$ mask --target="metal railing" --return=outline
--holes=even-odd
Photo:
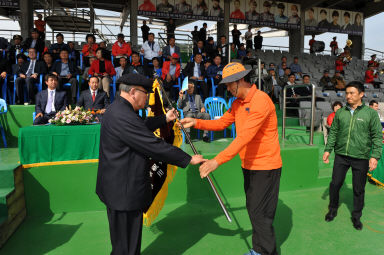
[[[286,119],[290,118],[299,119],[305,119],[307,118],[298,117],[287,117],[286,110],[289,109],[296,109],[300,110],[307,109],[311,109],[310,124],[310,130],[309,145],[313,145],[314,130],[315,106],[315,86],[316,85],[313,84],[309,85],[287,85],[284,87],[283,94],[283,117],[282,134],[282,138],[285,139],[286,135],[285,129],[291,129],[303,131],[305,130],[297,128],[290,127],[286,127]],[[293,106],[287,107],[287,99],[297,100],[298,98],[292,97],[288,97],[288,99],[286,95],[288,87],[289,88],[298,88],[300,87],[310,87],[312,88],[312,92],[311,96],[300,96],[299,98],[302,99],[311,99],[311,106],[310,108],[306,107],[295,107]]]
[[[190,55],[191,57],[193,50],[193,43],[192,38],[190,35],[181,33],[174,33],[174,35],[179,46],[181,51],[185,52],[185,48],[183,47],[186,47],[186,51],[189,57]],[[161,47],[161,48],[167,45],[168,43],[167,38],[167,34],[164,30],[164,32],[160,32],[158,33],[159,39],[159,44]]]
[[[364,53],[363,60],[370,60],[371,58],[370,56],[374,54],[376,54],[378,59],[383,60],[384,58],[384,52],[382,51],[377,50],[369,48],[365,48]]]

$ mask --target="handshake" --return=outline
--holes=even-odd
[[[210,172],[216,170],[219,165],[215,159],[207,160],[209,159],[204,159],[202,155],[193,155],[191,160],[189,164],[194,165],[201,164],[199,168],[199,170],[201,178],[204,178],[208,176]]]

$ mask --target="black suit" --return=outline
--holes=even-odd
[[[152,197],[151,182],[149,168],[149,158],[184,168],[189,164],[191,157],[180,149],[169,144],[153,135],[153,131],[166,124],[165,116],[153,117],[143,121],[133,109],[132,105],[125,99],[118,96],[105,112],[101,125],[99,161],[96,191],[101,201],[106,204],[110,228],[112,247],[112,254],[140,254],[140,248],[142,221],[142,213],[151,205]]]
[[[76,101],[77,90],[78,86],[78,82],[76,77],[79,73],[79,71],[74,61],[68,61],[69,72],[73,76],[69,79],[65,77],[61,77],[60,74],[62,70],[62,64],[61,60],[59,60],[54,62],[50,70],[52,74],[52,72],[56,72],[58,75],[59,89],[62,90],[67,89],[62,86],[66,83],[70,83],[71,85],[70,90],[66,90],[67,92],[67,97],[72,100],[71,103],[75,103]]]
[[[56,112],[65,110],[67,103],[66,93],[65,92],[56,90],[55,95],[54,103],[55,109],[55,111],[51,111],[50,113],[45,112],[48,99],[48,90],[41,90],[36,96],[36,102],[35,109],[36,115],[43,112],[43,116],[35,119],[33,124],[35,125],[44,124],[48,123],[48,120],[54,116],[55,116]]]
[[[202,81],[195,81],[195,89],[194,93],[196,94],[198,90],[198,87],[200,87],[200,93],[202,90],[202,96],[204,99],[208,97],[209,95],[209,89],[207,83],[206,84],[204,80]],[[183,74],[184,76],[188,76],[188,78],[190,78],[194,76],[194,72],[195,62],[188,62],[187,66],[183,69]],[[203,62],[201,62],[200,65],[200,70],[201,76],[206,77],[206,71]]]
[[[219,53],[222,57],[222,64],[225,65],[228,63],[229,49],[229,45],[227,44],[222,45],[220,42],[220,45],[217,46],[217,49]],[[220,52],[219,50],[220,48]],[[224,53],[226,54],[223,54]]]
[[[205,53],[205,51],[204,47],[201,49],[200,49],[196,46],[194,46],[193,50],[193,54],[194,56],[199,53],[201,54]],[[203,58],[205,58],[204,55]]]
[[[95,101],[93,101],[91,91],[88,89],[81,93],[80,97],[76,105],[82,107],[87,110],[90,109],[100,110],[98,109],[106,109],[109,105],[109,99],[107,95],[104,91],[100,90],[98,90],[95,98]]]
[[[34,48],[35,48],[38,53],[40,53],[40,59],[42,59],[42,54],[44,51],[45,46],[45,42],[41,39],[37,39],[36,43]],[[26,39],[22,44],[24,51],[28,51],[27,50],[32,47],[31,46],[33,39],[30,37]]]

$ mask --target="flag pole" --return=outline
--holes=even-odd
[[[209,175],[206,177],[221,207],[226,217],[229,222],[232,222],[232,220],[220,196],[218,192]],[[186,131],[183,125],[180,122],[180,126],[185,135],[186,138],[189,143],[194,154],[197,155],[199,154],[192,142],[192,141],[189,135]],[[161,80],[160,79],[159,80],[157,75],[154,76],[158,82],[160,86],[163,96],[166,100],[171,107],[172,105],[172,103],[167,94],[163,86],[163,84]]]

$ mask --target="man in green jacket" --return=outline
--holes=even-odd
[[[363,226],[360,220],[364,203],[365,186],[367,177],[368,170],[372,171],[377,167],[377,163],[381,156],[382,150],[382,129],[379,117],[375,111],[369,107],[363,104],[362,99],[364,95],[364,87],[362,83],[357,81],[352,81],[346,87],[346,96],[347,102],[346,106],[337,111],[331,127],[330,132],[323,156],[324,163],[329,163],[329,156],[333,149],[336,153],[335,157],[332,178],[330,185],[329,192],[330,197],[329,210],[325,217],[326,222],[332,221],[336,217],[339,200],[339,191],[344,182],[346,174],[349,168],[352,167],[353,183],[354,209],[352,213],[352,218],[353,225],[357,230],[361,230]]]

